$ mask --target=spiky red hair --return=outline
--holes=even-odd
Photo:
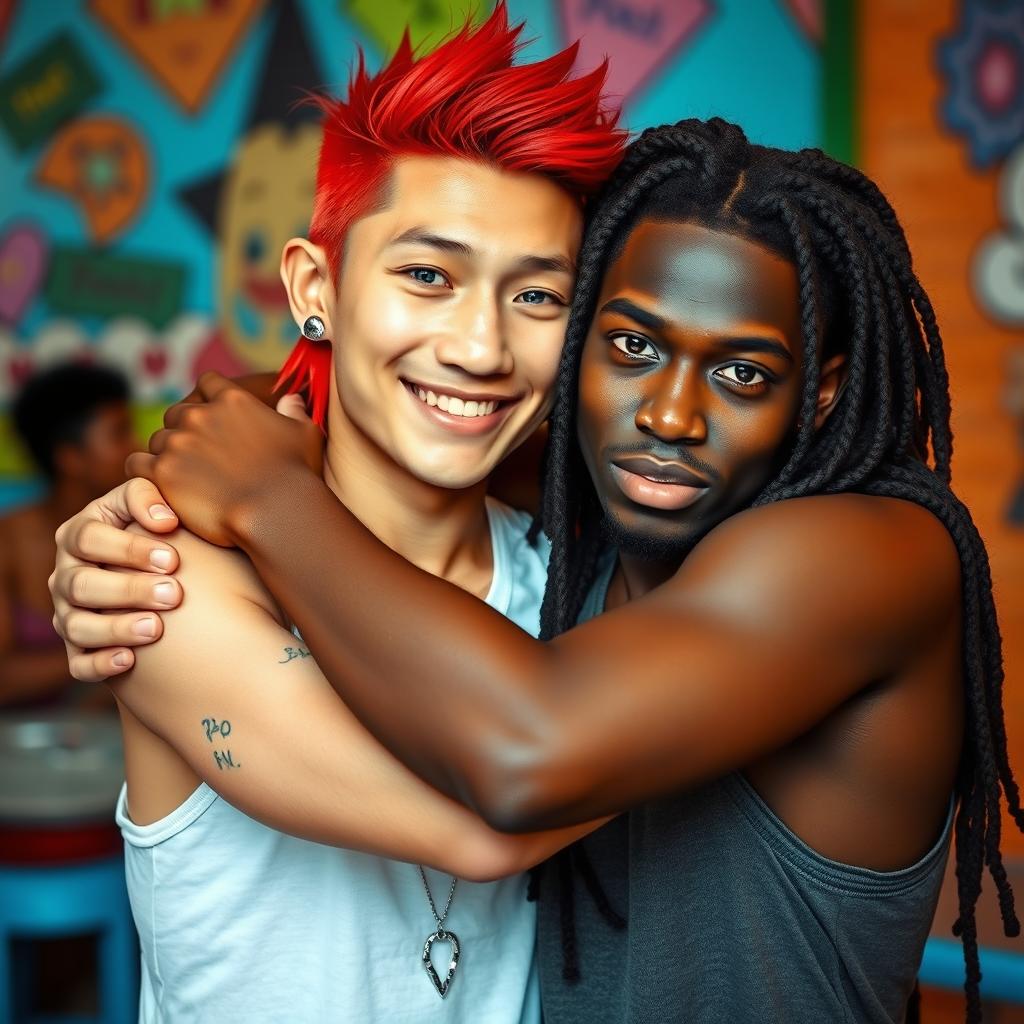
[[[538,173],[553,180],[583,201],[597,190],[620,159],[626,133],[616,127],[617,113],[607,108],[600,94],[607,74],[605,64],[583,76],[570,78],[578,43],[540,62],[513,65],[523,25],[509,26],[504,0],[479,28],[470,21],[431,52],[416,58],[407,31],[391,61],[374,76],[368,74],[361,54],[345,100],[319,99],[324,115],[324,135],[320,153],[310,240],[325,248],[336,280],[349,225],[371,208],[395,158],[405,155],[434,155],[484,160],[508,171]],[[331,363],[331,347],[301,338],[281,371],[276,387],[292,392],[306,389],[313,418],[323,427],[326,415]]]

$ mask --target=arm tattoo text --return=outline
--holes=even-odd
[[[303,659],[310,656],[309,650],[304,647],[301,646],[297,647],[285,647],[283,650],[285,657],[277,663],[284,664],[296,659]]]
[[[230,721],[225,719],[219,720],[211,717],[202,719],[202,725],[207,741],[212,744],[214,735],[218,735],[224,740],[230,735],[232,728]],[[213,751],[213,756],[218,769],[222,771],[226,769],[240,768],[242,764],[234,762],[230,749]]]

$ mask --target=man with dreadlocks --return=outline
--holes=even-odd
[[[994,879],[1007,933],[1020,931],[999,850],[1001,799],[1024,822],[1006,751],[999,638],[984,548],[967,512],[950,490],[949,396],[939,331],[895,214],[873,182],[816,151],[788,152],[751,145],[737,127],[715,119],[652,129],[635,142],[589,218],[551,425],[541,523],[553,544],[541,643],[462,592],[408,565],[370,537],[306,467],[313,429],[300,438],[266,408],[230,401],[232,388],[216,387],[217,414],[182,425],[182,440],[144,468],[187,524],[213,515],[297,622],[329,681],[371,731],[419,775],[505,831],[548,828],[629,811],[557,858],[539,881],[542,988],[546,1021],[904,1021],[954,830],[970,1021],[980,1020],[975,909],[985,865]],[[240,466],[231,435],[255,430],[279,439],[261,466]],[[316,533],[319,547],[296,558],[289,537]]]

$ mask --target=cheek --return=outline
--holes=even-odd
[[[628,429],[635,424],[636,408],[642,400],[643,381],[637,376],[616,374],[609,364],[602,346],[588,343],[581,364],[578,391],[580,432],[591,439],[598,439],[613,432],[622,427]]]
[[[734,412],[721,440],[721,446],[724,452],[733,459],[732,481],[746,493],[759,491],[777,471],[780,454],[784,452],[796,417],[794,403],[781,401],[775,404],[757,406],[753,402],[748,410],[739,409]]]
[[[355,304],[339,303],[336,322],[345,326],[339,329],[341,343],[336,356],[340,366],[346,366],[349,372],[357,373],[375,366],[386,365],[414,346],[424,335],[425,321],[421,310],[417,310],[407,296],[397,295],[393,290],[383,288],[364,291]]]
[[[545,410],[549,410],[553,395],[564,338],[565,320],[560,320],[547,323],[536,323],[525,325],[520,337],[514,338],[511,345],[516,375],[534,394],[544,400]]]

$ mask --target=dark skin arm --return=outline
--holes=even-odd
[[[182,429],[154,438],[160,457],[139,456],[130,469],[153,480],[186,523],[216,541],[241,546],[299,628],[328,679],[361,721],[417,773],[507,831],[551,827],[611,813],[757,763],[795,742],[867,690],[917,687],[900,703],[908,732],[930,733],[929,714],[953,717],[947,692],[938,701],[910,668],[927,662],[937,636],[958,634],[959,564],[950,537],[927,512],[904,502],[850,495],[807,498],[741,513],[709,534],[668,582],[547,644],[536,641],[471,596],[412,567],[381,544],[338,504],[303,456],[310,427],[280,421],[233,388],[213,382],[210,403],[180,418]],[[935,764],[955,762],[957,741],[949,741]]]

